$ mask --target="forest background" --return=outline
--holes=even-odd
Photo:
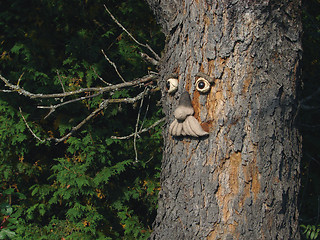
[[[154,77],[157,69],[140,53],[152,54],[145,43],[160,55],[165,43],[165,38],[146,3],[141,0],[76,1],[50,0],[6,0],[0,2],[0,74],[12,84],[35,94],[44,94],[74,91],[81,88],[106,87],[142,79],[146,76],[152,76],[149,81],[96,94],[86,91],[79,94],[61,98],[29,98],[17,91],[11,91],[1,80],[0,87],[0,239],[147,239],[151,232],[156,211],[162,153],[162,127],[164,123],[161,107],[161,95]],[[304,32],[303,39],[303,84],[300,98],[299,127],[303,137],[303,158],[301,166],[301,187],[299,204],[301,232],[305,238],[317,239],[320,234],[320,120],[320,0],[305,0],[302,7]],[[116,18],[140,43],[135,42],[115,21],[105,8],[104,4]],[[74,127],[83,122],[86,123],[74,132]]]

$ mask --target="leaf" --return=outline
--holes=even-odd
[[[6,238],[13,239],[16,235],[16,233],[8,229],[4,228],[5,229],[0,230],[0,239],[8,239]]]
[[[7,195],[13,194],[15,190],[14,188],[9,188],[7,189],[3,192],[3,193]]]
[[[20,43],[16,43],[11,49],[12,54],[13,53],[17,53],[15,54],[19,53],[22,48],[24,48],[24,45]]]
[[[32,196],[36,195],[38,193],[39,189],[37,185],[35,185],[31,187],[30,190],[32,190],[31,195]],[[32,189],[33,187],[33,191]]]
[[[4,203],[0,205],[0,209],[2,214],[8,216],[12,214],[13,210],[13,209],[10,204],[6,203]]]
[[[309,229],[306,234],[307,240],[310,236],[311,232]]]

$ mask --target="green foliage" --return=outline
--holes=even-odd
[[[305,234],[306,238],[309,239],[318,239],[320,231],[320,223],[318,226],[314,225],[310,225],[304,226],[306,225],[300,225],[303,230],[303,234]]]
[[[48,117],[46,110],[37,109],[37,105],[47,105],[54,104],[55,100],[31,100],[18,94],[0,92],[0,220],[1,224],[0,239],[147,239],[151,231],[151,225],[155,216],[159,186],[159,176],[162,147],[161,126],[154,128],[136,140],[139,162],[135,161],[133,139],[117,140],[110,136],[125,136],[134,132],[139,108],[126,104],[111,105],[64,142],[57,145],[49,142],[41,143],[32,136],[21,115],[19,108],[33,132],[42,139],[52,136],[60,138],[98,107],[102,99],[129,97],[134,96],[143,91],[144,87],[117,90],[92,99],[87,99],[62,107]],[[62,84],[66,92],[85,87],[100,87],[106,84],[100,78],[113,85],[121,82],[113,67],[107,62],[101,52],[102,48],[111,60],[117,64],[118,69],[127,81],[146,75],[153,67],[146,64],[140,57],[139,53],[142,49],[138,46],[116,25],[105,11],[103,5],[104,3],[118,19],[139,41],[148,43],[159,53],[163,47],[163,38],[151,14],[143,1],[129,0],[119,3],[119,1],[67,1],[37,0],[28,2],[20,0],[0,1],[0,54],[1,74],[30,92],[41,93],[52,93],[61,92]],[[161,95],[156,93],[149,99],[145,98],[141,111],[142,116],[139,126],[147,127],[162,117],[161,111],[156,105]],[[6,88],[1,84],[0,89]]]

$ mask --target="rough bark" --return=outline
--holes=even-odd
[[[173,121],[173,112],[183,91],[189,91],[195,112],[194,116],[201,124],[203,129],[210,132],[209,136],[197,139],[188,137],[176,138],[168,135],[168,128],[164,132],[165,143],[161,177],[162,187],[159,196],[159,207],[151,239],[177,240],[186,239],[299,239],[298,224],[297,199],[299,187],[299,166],[301,151],[301,141],[299,133],[294,124],[297,110],[297,91],[299,87],[300,73],[301,43],[300,0],[280,1],[194,0],[148,0],[167,36],[166,48],[161,63],[162,81],[160,85],[163,90],[163,105],[168,125]],[[200,71],[216,79],[209,94],[202,95],[195,88],[196,75]],[[165,82],[173,72],[179,75],[179,89],[172,97],[165,90]]]

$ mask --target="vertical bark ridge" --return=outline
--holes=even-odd
[[[173,97],[163,91],[163,107],[170,123],[173,119],[172,114],[178,103],[179,96],[186,90],[190,93],[196,117],[206,131],[210,132],[209,137],[197,139],[191,138],[173,138],[164,132],[165,144],[161,178],[162,186],[159,196],[159,206],[152,239],[299,239],[297,221],[298,215],[296,205],[299,186],[299,163],[301,151],[301,145],[298,132],[293,123],[296,111],[296,93],[300,73],[299,63],[301,55],[301,27],[299,15],[300,1],[224,1],[186,0],[170,2],[177,5],[177,12],[170,20],[166,20],[166,32],[170,33],[161,65],[161,74],[164,78],[160,85],[165,90],[165,81],[172,72],[179,72],[179,89]],[[208,94],[204,95],[197,92],[195,87],[196,75],[199,71],[216,78],[215,83]],[[168,4],[161,5],[162,0],[158,2],[162,12],[167,12]]]

